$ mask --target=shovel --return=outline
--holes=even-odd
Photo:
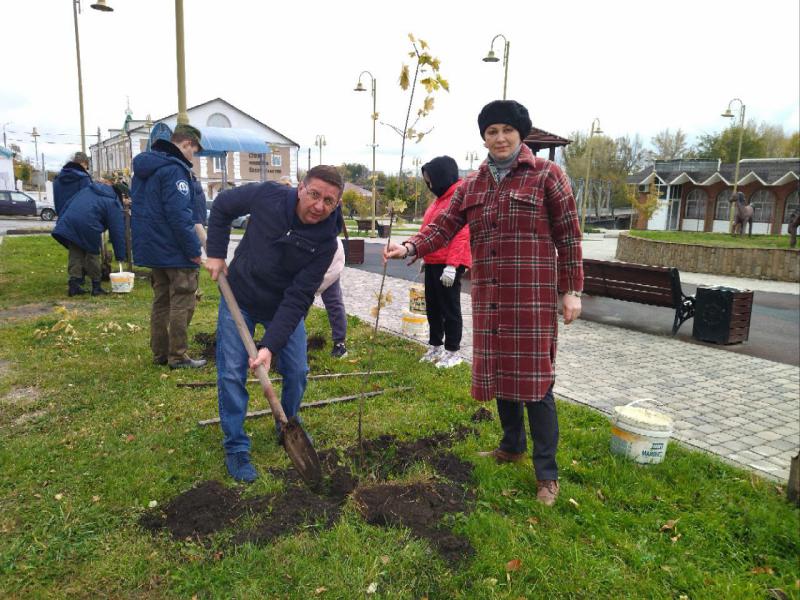
[[[276,395],[268,375],[268,369],[263,365],[258,365],[255,372],[260,382],[274,417],[283,435],[284,447],[292,462],[304,481],[312,488],[318,485],[321,480],[321,465],[317,454],[304,430],[296,418],[288,419]],[[243,318],[237,302],[224,273],[220,273],[217,280],[221,292],[233,317],[243,343],[251,359],[255,359],[257,355],[256,347]]]

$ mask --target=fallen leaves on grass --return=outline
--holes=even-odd
[[[527,524],[528,522],[531,526],[538,525],[540,521],[539,518],[535,517],[531,517],[527,519]]]
[[[377,592],[378,585],[377,582],[373,582],[367,587],[366,592],[368,594],[373,594]]]
[[[580,505],[575,499],[571,498],[569,498],[569,503],[573,505],[576,509],[580,507]]]
[[[315,594],[318,595],[319,595],[327,591],[327,588],[323,586],[321,586],[315,589]]]
[[[762,574],[773,575],[774,571],[772,567],[768,566],[758,566],[753,568],[750,572],[753,574]]]
[[[519,570],[523,562],[519,559],[514,559],[507,562],[505,566],[506,572],[514,572]]]
[[[661,526],[659,530],[660,532],[671,531],[676,531],[676,526],[680,519],[672,519],[667,521]]]

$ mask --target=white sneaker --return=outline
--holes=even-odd
[[[444,353],[444,347],[440,345],[441,346],[429,346],[425,354],[420,358],[419,362],[428,362],[435,363],[441,358]]]
[[[436,363],[436,368],[450,368],[458,365],[463,363],[465,361],[455,352],[445,350],[442,355]]]

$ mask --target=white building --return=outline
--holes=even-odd
[[[256,135],[270,147],[270,154],[262,164],[262,155],[236,152],[229,152],[227,158],[227,181],[237,185],[263,179],[276,180],[283,176],[290,176],[293,182],[297,181],[298,158],[299,144],[229,103],[221,98],[217,98],[187,109],[189,122],[196,127],[225,127],[247,130]],[[107,176],[120,171],[129,174],[133,157],[147,148],[147,142],[152,128],[158,123],[163,123],[173,130],[177,123],[177,113],[152,121],[127,118],[124,128],[109,130],[110,137],[90,147],[93,176]],[[221,188],[223,176],[223,157],[194,157],[194,172],[203,185],[207,198],[212,199]]]

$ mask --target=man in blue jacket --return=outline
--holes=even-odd
[[[221,271],[226,274],[251,334],[258,322],[265,328],[256,361],[250,360],[224,298],[220,299],[216,337],[217,349],[216,355],[219,411],[224,437],[225,464],[230,475],[238,481],[252,482],[258,475],[250,460],[250,440],[243,428],[249,397],[245,387],[248,365],[253,369],[261,363],[269,369],[273,355],[278,355],[277,370],[283,376],[281,403],[288,418],[297,415],[306,386],[308,369],[304,319],[336,251],[338,229],[335,212],[340,203],[344,182],[334,166],[321,165],[311,169],[297,190],[272,182],[248,185],[222,192],[213,203],[209,223],[206,267],[215,281]],[[232,219],[250,213],[248,226],[228,268],[226,261]]]
[[[195,230],[193,215],[194,201],[194,189],[191,171],[194,153],[201,150],[200,131],[189,125],[178,124],[169,141],[159,140],[154,143],[151,151],[141,153],[133,159],[133,177],[131,186],[133,255],[135,265],[151,268],[151,284],[154,294],[151,312],[150,343],[154,363],[172,368],[197,368],[206,365],[206,360],[192,360],[188,354],[188,326],[194,311],[201,253],[201,243]]]
[[[93,182],[88,172],[89,166],[89,160],[87,155],[82,152],[76,152],[72,160],[67,162],[53,181],[53,197],[54,207],[57,215],[61,216],[65,209],[70,199],[78,192]]]
[[[121,200],[110,185],[92,183],[71,197],[66,208],[61,214],[51,235],[69,250],[68,263],[68,295],[72,296],[86,293],[81,284],[84,272],[89,275],[92,282],[91,294],[95,296],[108,293],[101,287],[100,251],[103,231],[108,230],[117,260],[124,260],[126,253],[124,222]]]

